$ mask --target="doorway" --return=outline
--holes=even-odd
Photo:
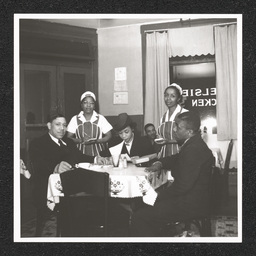
[[[215,63],[214,58],[209,58],[206,60],[195,60],[195,57],[193,60],[181,61],[175,61],[175,63],[170,62],[170,83],[176,83],[180,85],[183,90],[183,94],[184,102],[183,107],[189,110],[198,112],[201,118],[201,130],[208,133],[213,134],[217,134],[216,111],[216,80]]]

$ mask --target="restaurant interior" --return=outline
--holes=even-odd
[[[20,185],[18,201],[20,205],[18,227],[20,238],[34,238],[36,231],[36,209],[33,196],[33,167],[30,161],[29,150],[31,141],[47,132],[47,117],[50,111],[57,110],[64,114],[68,123],[80,110],[79,102],[81,94],[87,91],[93,92],[97,98],[95,108],[114,127],[119,113],[127,113],[136,124],[137,132],[144,136],[144,124],[153,123],[157,129],[161,117],[167,109],[163,99],[163,92],[167,85],[174,82],[182,86],[186,109],[200,112],[202,137],[215,156],[214,170],[217,174],[215,191],[218,195],[210,216],[206,216],[211,228],[207,236],[213,238],[239,237],[240,208],[241,196],[238,189],[241,176],[239,166],[239,142],[238,111],[239,92],[241,85],[237,81],[238,68],[237,63],[237,26],[239,18],[228,15],[219,17],[175,16],[148,16],[95,17],[83,17],[32,17],[18,16],[18,29],[19,89],[19,111],[20,159],[22,163],[19,180]],[[89,234],[88,237],[130,237],[129,228],[131,211],[124,208],[124,212],[118,212],[120,223],[115,223],[114,214],[108,220],[108,233]],[[45,222],[41,237],[60,238],[58,215],[53,211]],[[199,237],[204,236],[201,230],[204,220],[199,219],[199,225],[190,226],[186,236]],[[234,59],[228,59],[233,66],[231,67],[223,60],[225,52]],[[224,40],[219,39],[223,33],[227,34]],[[185,236],[182,232],[173,236]],[[159,186],[165,186],[164,182]]]

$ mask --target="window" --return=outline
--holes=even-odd
[[[181,58],[178,61],[177,58],[171,58],[177,60],[174,61],[170,59],[170,81],[171,83],[175,82],[181,86],[183,90],[183,97],[185,98],[184,107],[189,110],[197,111],[200,115],[201,119],[201,129],[208,132],[208,133],[215,134],[217,133],[216,115],[216,84],[215,67],[214,56],[204,58],[206,57],[193,57]]]

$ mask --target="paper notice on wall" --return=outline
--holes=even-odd
[[[115,68],[115,80],[118,81],[122,80],[126,80],[126,67],[117,67],[119,68]]]
[[[128,104],[128,92],[114,92],[114,98],[113,103],[116,104]]]
[[[115,80],[114,83],[114,91],[128,91],[126,80]]]

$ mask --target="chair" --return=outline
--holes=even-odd
[[[215,209],[213,209],[213,212],[217,210],[228,202],[229,194],[228,190],[229,188],[229,180],[228,182],[229,174],[229,168],[232,151],[233,145],[233,140],[231,139],[229,143],[225,161],[224,166],[224,168],[220,168],[216,167],[214,169],[214,175],[213,177],[214,181],[214,186],[212,189],[212,200],[213,204],[215,207]]]
[[[35,237],[41,237],[43,232],[44,226],[46,222],[54,213],[51,212],[46,205],[39,204],[37,196],[38,196],[38,189],[36,181],[37,171],[37,165],[31,155],[31,142],[32,140],[27,138],[26,141],[24,155],[25,153],[24,159],[26,159],[26,166],[31,174],[30,183],[30,196],[32,209],[35,209],[36,224],[35,231]],[[21,207],[23,208],[23,201]]]
[[[226,157],[224,165],[224,169],[223,171],[225,176],[224,191],[225,194],[223,195],[225,196],[224,199],[225,199],[224,202],[227,202],[229,197],[229,176],[230,170],[229,165],[230,167],[230,162],[233,146],[233,139],[231,139],[229,143]]]
[[[65,237],[103,236],[107,236],[108,232],[108,208],[109,186],[109,173],[103,173],[82,169],[78,169],[73,171],[70,171],[60,174],[61,181],[64,194],[64,197],[60,198],[60,203],[58,207],[57,223],[57,227],[60,232],[60,236]]]

